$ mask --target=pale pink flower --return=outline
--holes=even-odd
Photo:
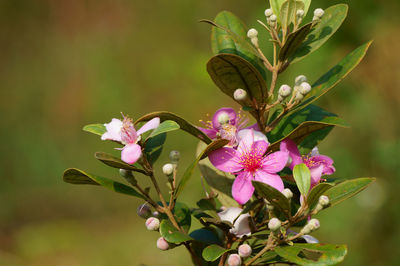
[[[265,183],[275,188],[281,192],[284,188],[283,181],[277,173],[285,167],[288,159],[288,152],[278,151],[265,156],[269,143],[263,140],[255,141],[253,130],[249,130],[240,140],[237,150],[229,147],[224,147],[214,151],[209,154],[209,158],[212,164],[219,170],[237,175],[232,186],[232,197],[240,204],[244,204],[250,199],[253,194],[254,190],[252,183],[253,180]]]
[[[230,233],[233,234],[238,237],[249,236],[251,235],[251,231],[248,218],[251,216],[247,213],[243,214],[241,214],[242,210],[241,208],[235,207],[230,207],[218,213],[218,215],[222,221],[226,221],[229,222],[233,224],[233,228],[230,229]]]

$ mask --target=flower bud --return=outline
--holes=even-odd
[[[276,22],[277,20],[277,16],[274,14],[270,16],[269,19],[270,22]]]
[[[282,193],[286,198],[290,199],[294,196],[293,195],[292,191],[288,188],[287,188],[283,190]]]
[[[273,11],[270,7],[269,9],[266,9],[264,13],[267,18],[269,18],[272,14],[273,16]]]
[[[290,86],[285,84],[283,85],[279,88],[279,95],[283,98],[284,98],[290,95],[290,94],[292,90]]]
[[[147,219],[145,223],[147,230],[152,231],[157,231],[159,229],[160,223],[159,219],[154,217],[151,217]]]
[[[257,38],[258,34],[258,31],[255,29],[253,28],[249,30],[247,34],[248,38],[253,39],[253,38]]]
[[[153,217],[159,217],[160,213],[158,211],[154,211],[152,214]]]
[[[272,231],[275,232],[279,230],[281,226],[281,222],[280,220],[276,218],[272,218],[272,220],[271,218],[268,224],[268,228]]]
[[[180,154],[179,151],[178,151],[175,150],[171,151],[169,155],[169,159],[170,159],[172,163],[177,164],[180,158]]]
[[[318,17],[320,19],[324,14],[324,10],[320,8],[318,8],[314,10],[314,17]]]
[[[303,17],[305,12],[304,11],[304,10],[299,9],[298,11],[297,9],[296,15],[298,18],[302,18]]]
[[[227,260],[227,264],[230,266],[237,266],[241,265],[241,259],[239,255],[237,254],[230,254]]]
[[[164,251],[169,249],[169,243],[162,237],[160,237],[157,241],[157,248]]]
[[[252,247],[251,249],[250,245],[246,244],[243,244],[238,247],[238,253],[240,257],[245,258],[249,257],[250,256],[252,252]]]
[[[301,101],[304,97],[304,95],[299,92],[297,92],[295,98],[296,101]]]
[[[306,82],[302,82],[299,89],[300,92],[303,96],[307,94],[311,91],[311,86],[310,84]]]
[[[172,164],[168,163],[169,164],[165,164],[162,168],[163,173],[168,176],[172,175],[172,174],[174,170],[174,166]]]
[[[319,220],[314,218],[315,219],[311,219],[308,223],[311,227],[312,232],[313,231],[317,230],[320,226],[320,224]]]
[[[300,75],[296,77],[295,80],[295,85],[298,86],[302,84],[300,83],[307,82],[307,80],[306,76],[302,75]]]
[[[247,92],[244,90],[240,88],[239,88],[234,91],[234,95],[233,95],[235,100],[238,101],[242,101],[246,99],[247,97]]]
[[[324,207],[326,207],[329,203],[329,199],[326,195],[322,195],[319,197],[319,201],[318,203]]]
[[[151,210],[150,206],[147,205],[147,203],[145,203],[141,205],[137,208],[137,212],[138,216],[146,219],[150,217],[151,215]]]

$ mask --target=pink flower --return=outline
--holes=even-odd
[[[288,158],[288,153],[280,151],[264,156],[269,144],[265,140],[254,141],[254,130],[249,130],[240,140],[237,150],[228,147],[224,147],[214,151],[209,154],[209,158],[212,164],[219,170],[237,175],[232,187],[232,197],[240,204],[244,204],[250,199],[254,192],[254,188],[251,182],[253,180],[265,183],[281,191],[285,188],[281,179],[276,173],[282,170],[286,165]]]
[[[160,123],[160,119],[157,117],[149,121],[145,124],[137,131],[135,129],[132,121],[129,117],[124,117],[123,121],[113,118],[111,122],[107,124],[104,124],[107,130],[101,137],[102,140],[112,140],[120,142],[125,145],[121,152],[121,159],[125,162],[131,164],[135,163],[140,157],[142,153],[141,147],[137,144],[140,139],[140,135],[150,130],[154,129],[158,127]]]
[[[230,108],[219,108],[213,116],[211,121],[203,122],[205,128],[198,127],[199,129],[212,139],[216,139],[218,137],[230,140],[229,146],[236,146],[238,141],[237,137],[237,133],[242,129],[244,129],[248,122],[248,119],[236,113],[234,109]],[[257,124],[255,124],[246,128],[251,129],[259,130]]]
[[[319,183],[322,175],[330,175],[334,173],[335,169],[333,165],[333,160],[329,157],[324,155],[320,155],[317,148],[313,149],[310,154],[303,156],[302,157],[295,143],[290,139],[286,139],[281,142],[280,146],[280,150],[283,151],[288,152],[291,159],[289,168],[293,170],[294,166],[298,164],[304,163],[310,170],[311,174],[311,187]]]

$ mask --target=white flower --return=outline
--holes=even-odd
[[[258,31],[255,29],[253,28],[249,30],[247,34],[248,38],[252,39],[257,37],[258,35]]]
[[[225,210],[221,212],[218,213],[218,215],[222,221],[226,221],[231,223],[235,226],[230,230],[230,232],[238,237],[243,237],[244,235],[249,236],[251,235],[251,230],[250,228],[248,219],[250,216],[248,213],[244,214],[240,214],[242,211],[242,209],[237,207],[230,207]],[[236,218],[236,222],[233,224],[233,223]]]
[[[113,118],[110,123],[103,124],[105,125],[107,131],[101,136],[102,141],[103,140],[108,140],[121,141],[121,128],[122,130],[123,123],[121,120],[114,118]]]

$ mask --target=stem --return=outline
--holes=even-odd
[[[260,257],[266,252],[274,247],[273,238],[273,233],[271,232],[267,241],[267,245],[258,253],[250,260],[244,265],[246,266],[250,265]]]

